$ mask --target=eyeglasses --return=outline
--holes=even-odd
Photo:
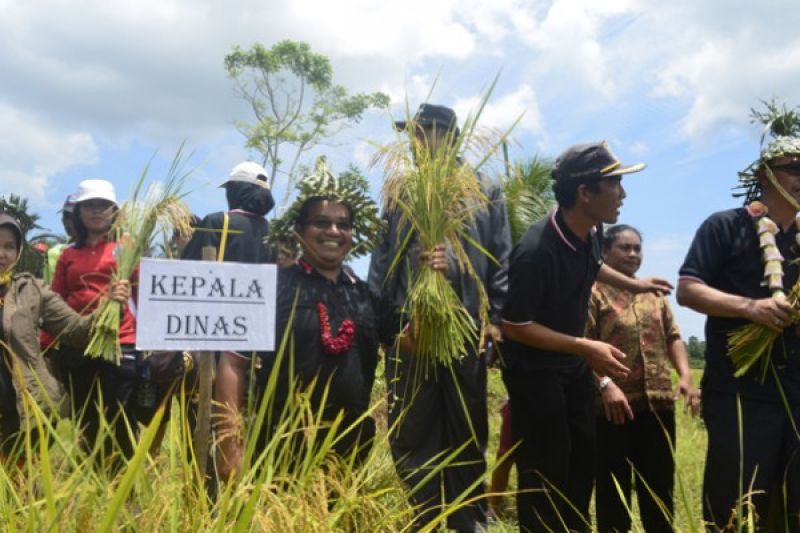
[[[796,176],[800,176],[800,164],[792,163],[791,164],[777,165],[771,167],[773,171],[780,171]]]
[[[334,226],[340,231],[344,232],[348,232],[352,231],[352,223],[349,221],[335,221],[325,218],[316,218],[318,219],[313,219],[309,222],[313,227],[322,231],[326,231],[330,229]]]

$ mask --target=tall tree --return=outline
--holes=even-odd
[[[313,52],[307,43],[288,40],[282,40],[269,49],[260,44],[254,44],[248,51],[236,46],[225,58],[225,69],[235,85],[236,94],[248,103],[255,117],[255,122],[237,122],[237,128],[247,138],[246,146],[260,153],[268,173],[271,186],[279,173],[285,175],[290,185],[293,181],[304,154],[340,131],[359,122],[367,108],[388,108],[390,98],[382,92],[350,94],[344,86],[334,84],[331,64],[327,57]]]

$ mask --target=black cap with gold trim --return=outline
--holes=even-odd
[[[643,162],[630,165],[623,165],[611,152],[606,141],[572,145],[560,154],[556,160],[552,172],[553,179],[557,181],[600,179],[638,172],[647,167]]]

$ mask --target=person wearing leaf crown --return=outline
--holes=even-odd
[[[2,338],[0,349],[0,458],[6,460],[16,452],[25,451],[21,437],[25,429],[30,429],[36,437],[36,423],[30,405],[23,400],[26,395],[48,414],[54,409],[58,410],[64,397],[63,390],[48,369],[40,352],[37,335],[41,328],[59,337],[66,346],[81,347],[86,345],[94,315],[80,316],[58,295],[29,273],[14,271],[24,244],[23,232],[17,220],[5,213],[0,213],[0,334]],[[121,302],[127,301],[131,291],[128,282],[124,281],[111,284],[110,297]]]
[[[341,416],[333,449],[346,458],[352,453],[361,461],[370,448],[375,431],[374,422],[367,412],[376,368],[380,326],[376,307],[366,285],[344,264],[345,260],[369,252],[374,244],[380,225],[377,208],[368,195],[366,180],[353,171],[335,177],[323,159],[319,158],[314,173],[298,182],[296,199],[282,216],[274,221],[269,238],[270,244],[294,245],[298,258],[295,263],[278,271],[275,339],[279,345],[287,334],[286,350],[261,354],[260,395],[270,389],[269,405],[264,434],[253,436],[260,439],[273,434],[271,424],[278,424],[283,407],[301,392],[309,395],[313,415],[320,418],[324,427]],[[246,371],[253,363],[249,358],[232,352],[224,352],[220,357],[214,398],[224,406],[220,424],[219,474],[227,480],[242,467],[242,428],[237,426],[243,403]],[[274,378],[275,388],[267,389],[266,383]],[[324,428],[318,428],[321,436],[327,432]]]
[[[706,366],[702,381],[704,421],[709,435],[703,489],[703,519],[722,529],[738,516],[751,517],[756,530],[800,531],[800,343],[797,298],[800,250],[800,110],[777,106],[774,101],[766,104],[766,112],[752,111],[754,120],[765,123],[772,138],[762,148],[759,159],[739,174],[746,205],[712,214],[698,229],[680,271],[677,298],[679,303],[706,315]]]
[[[382,315],[394,328],[394,340],[386,345],[386,374],[389,402],[390,445],[397,471],[412,490],[410,500],[415,509],[413,531],[424,528],[451,503],[463,497],[469,502],[450,512],[446,526],[459,531],[478,531],[487,524],[487,501],[481,498],[485,491],[481,479],[486,473],[485,452],[488,438],[486,346],[488,342],[501,343],[500,314],[507,289],[507,272],[511,243],[508,217],[502,189],[462,159],[463,152],[471,148],[477,153],[486,148],[475,143],[473,116],[464,122],[464,133],[459,129],[456,113],[447,106],[423,103],[412,118],[394,123],[403,138],[391,158],[404,160],[400,173],[417,174],[435,184],[439,174],[446,173],[448,183],[464,182],[464,189],[478,190],[487,203],[468,218],[458,236],[450,242],[424,249],[422,232],[413,229],[408,216],[399,205],[403,191],[388,196],[384,217],[387,227],[384,237],[372,255],[368,280],[371,290],[379,300]],[[442,275],[452,287],[470,323],[483,331],[484,337],[458,347],[461,353],[437,354],[452,360],[449,364],[425,354],[419,346],[418,332],[409,305],[415,281],[428,266]],[[464,195],[448,199],[455,207],[466,204]],[[431,331],[430,336],[448,336],[453,330]]]

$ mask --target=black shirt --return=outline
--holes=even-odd
[[[301,386],[308,386],[314,379],[318,379],[313,397],[320,401],[326,383],[330,382],[326,404],[326,416],[334,416],[339,409],[344,409],[349,418],[357,417],[367,410],[376,369],[379,338],[379,326],[375,306],[366,284],[355,277],[349,269],[344,268],[336,282],[327,279],[301,259],[294,265],[280,270],[277,283],[276,346],[280,345],[291,319],[291,330],[281,364],[281,375],[278,386],[278,401],[288,392],[288,360],[293,355],[293,371],[300,381]],[[324,352],[321,342],[318,303],[326,304],[331,331],[335,337],[343,320],[350,319],[355,323],[355,337],[351,349],[342,355],[330,355]],[[274,365],[275,353],[267,353],[264,367],[266,377]]]
[[[595,232],[590,233],[588,241],[581,240],[568,228],[559,209],[530,227],[512,252],[509,270],[509,286],[508,295],[503,311],[503,321],[506,326],[523,325],[534,322],[561,333],[578,337],[584,336],[588,312],[588,303],[593,283],[602,264],[599,239]],[[509,340],[502,344],[502,355],[508,369],[526,369],[575,367],[584,363],[580,356],[547,351]]]
[[[274,263],[276,259],[276,254],[272,248],[267,247],[264,241],[269,231],[269,223],[261,216],[240,210],[232,210],[227,213],[229,218],[228,232],[225,249],[224,261],[231,262],[254,263]],[[219,250],[224,222],[225,213],[218,212],[207,215],[201,222],[195,230],[181,257],[183,259],[198,260],[202,259],[202,248],[206,246],[212,246]]]
[[[694,279],[726,293],[757,299],[770,297],[770,291],[763,281],[764,265],[758,237],[753,219],[743,207],[714,213],[698,229],[680,272],[681,278]],[[706,341],[706,366],[702,383],[703,389],[740,394],[745,397],[779,401],[780,397],[770,372],[764,384],[760,383],[760,365],[756,364],[750,373],[735,379],[733,366],[727,354],[727,336],[735,329],[748,323],[745,319],[708,316],[705,327]],[[772,353],[773,360],[783,377],[784,385],[800,392],[800,340],[794,327],[790,327],[776,340]],[[777,246],[784,258],[784,288],[787,294],[798,280],[798,266],[795,261],[800,255],[795,238],[797,233],[794,223],[788,232],[780,231],[775,237]]]

